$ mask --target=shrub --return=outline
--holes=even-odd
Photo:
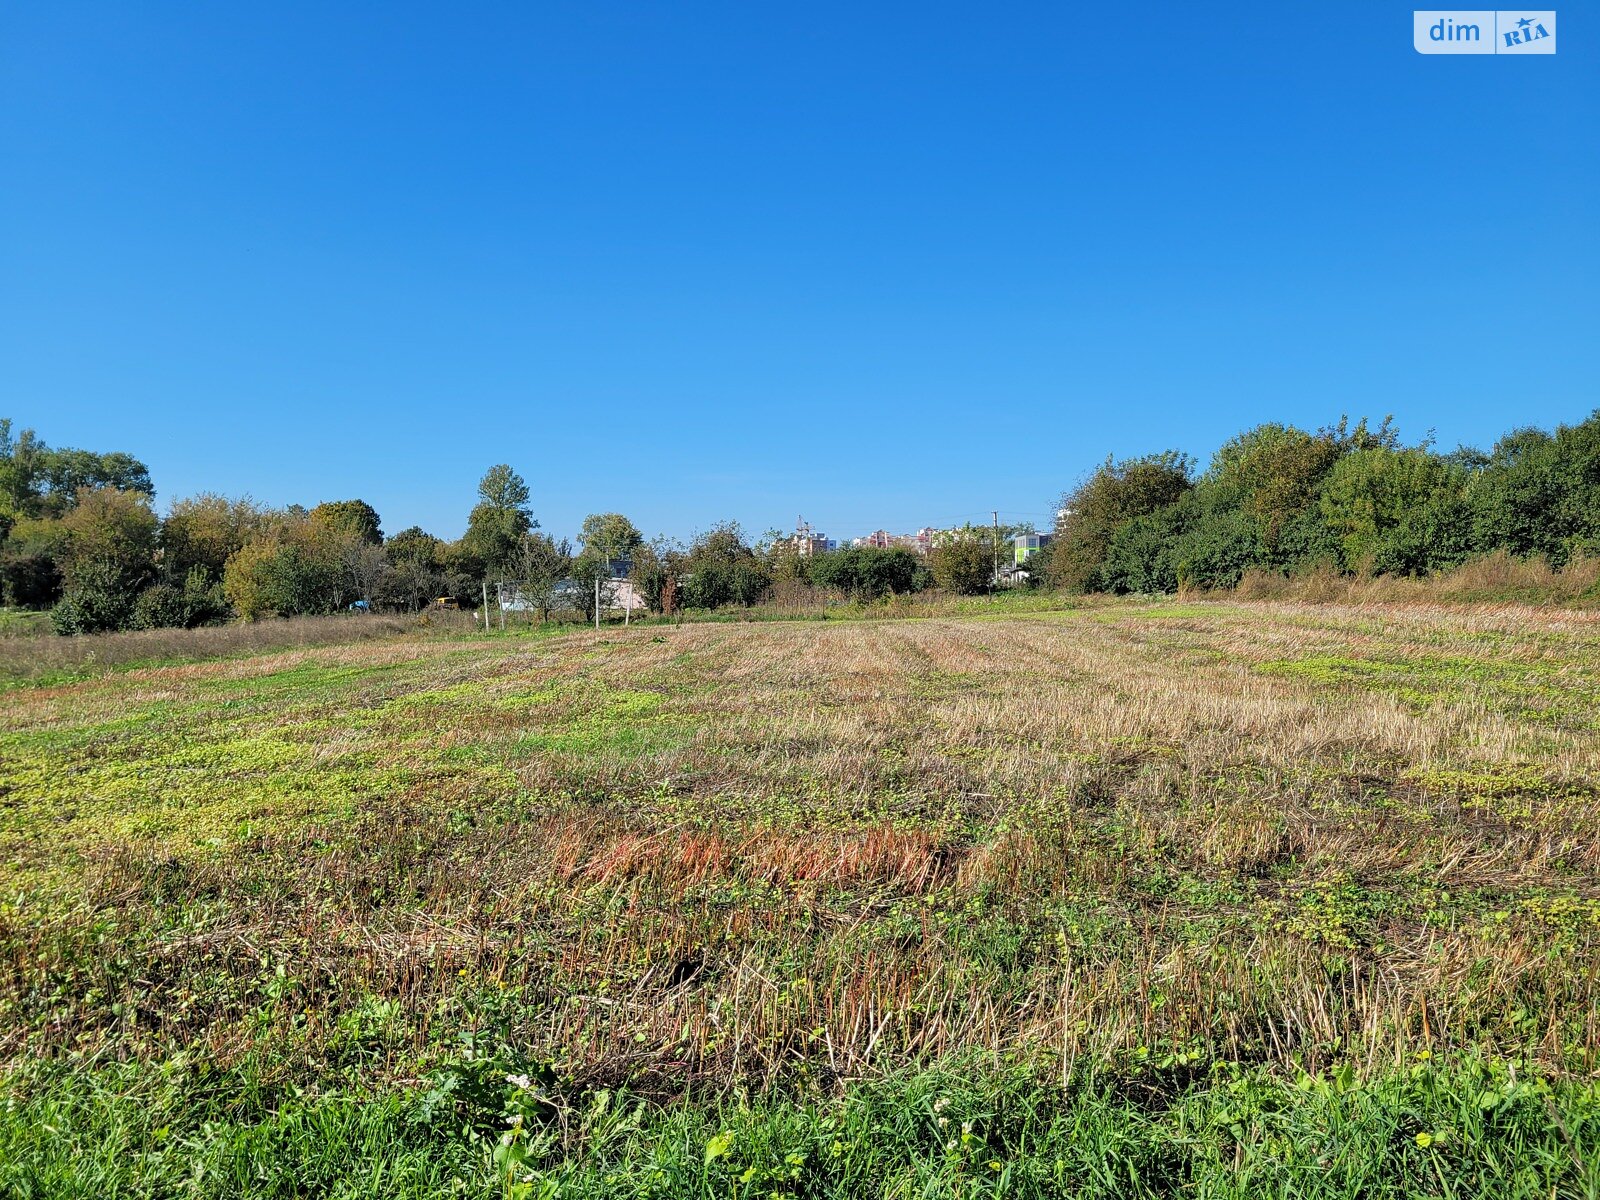
[[[180,627],[186,624],[183,592],[180,588],[164,581],[152,585],[139,594],[134,603],[130,628],[147,629]]]
[[[988,590],[994,582],[996,549],[991,534],[979,528],[967,527],[941,539],[929,552],[929,569],[935,582],[942,590],[961,595],[976,595]]]
[[[305,517],[290,515],[281,519],[275,528],[244,545],[229,558],[223,575],[223,593],[243,620],[255,620],[265,616],[319,615],[339,611],[356,593],[356,581],[347,564],[345,551],[366,544],[344,535],[323,522],[314,522]]]
[[[198,566],[191,569],[181,585],[165,581],[154,584],[139,593],[132,607],[130,629],[188,628],[221,623],[231,614],[220,585],[211,583],[204,569]]]
[[[47,607],[59,599],[62,593],[62,579],[53,554],[46,548],[35,545],[10,543],[0,553],[0,599],[9,606],[35,608]]]
[[[684,603],[690,607],[714,609],[727,604],[753,605],[764,597],[771,583],[767,570],[744,540],[738,524],[730,522],[715,527],[709,532],[696,539],[681,564],[684,573],[680,581]]]
[[[889,594],[902,594],[917,590],[919,565],[916,555],[902,547],[849,547],[813,556],[808,563],[809,579],[817,586],[835,589],[857,599],[870,600]]]
[[[1478,549],[1503,548],[1517,555],[1542,554],[1558,567],[1576,551],[1600,549],[1600,410],[1575,426],[1559,426],[1553,434],[1534,429],[1515,430],[1496,445],[1471,493],[1473,540]]]
[[[61,599],[51,611],[52,626],[59,635],[74,635],[114,631],[130,628],[133,619],[135,592],[128,588],[123,572],[113,560],[96,559],[76,563],[72,581]]]

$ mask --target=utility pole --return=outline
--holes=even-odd
[[[598,632],[601,626],[600,610],[601,584],[599,573],[597,573],[595,579],[594,610],[595,608],[595,628]]]
[[[998,534],[998,510],[992,510],[993,528],[993,544],[994,564],[990,587],[991,601],[994,596],[994,591],[998,581],[1000,553]]]
[[[490,632],[489,602],[488,602],[487,582],[486,577],[482,581],[482,591],[484,622],[483,628],[485,633]]]
[[[504,582],[501,581],[497,583],[497,602],[500,612],[500,628],[503,633],[506,628],[506,608],[504,586]]]

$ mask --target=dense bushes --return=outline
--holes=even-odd
[[[790,540],[776,537],[763,546],[747,545],[737,523],[725,523],[696,538],[687,549],[660,543],[640,547],[634,557],[633,577],[653,611],[669,613],[684,608],[716,609],[731,606],[752,606],[777,594],[792,595],[795,589],[814,596],[813,589],[863,602],[923,590],[933,581],[920,556],[903,547],[853,546],[801,555]]]
[[[724,523],[696,539],[680,561],[679,590],[683,604],[689,607],[712,609],[731,604],[752,605],[764,596],[771,582],[766,566],[745,542],[737,523]]]
[[[812,556],[808,564],[808,579],[816,586],[834,589],[856,599],[875,600],[887,595],[913,592],[926,585],[926,572],[917,556],[903,547],[853,546]]]
[[[1125,525],[1175,504],[1191,487],[1192,462],[1187,456],[1171,450],[1162,454],[1120,461],[1109,460],[1062,503],[1063,517],[1052,549],[1051,570],[1054,582],[1073,590],[1104,590],[1111,586],[1105,570],[1113,539]]]
[[[929,554],[929,570],[935,583],[944,590],[959,595],[975,595],[993,588],[998,550],[996,535],[990,530],[969,526],[948,533],[933,546]]]
[[[1228,442],[1197,477],[1188,458],[1176,452],[1105,464],[1062,501],[1063,514],[1050,562],[1051,581],[1071,590],[1125,592],[1171,591],[1186,587],[1234,587],[1249,572],[1301,573],[1318,570],[1368,575],[1416,576],[1449,570],[1476,556],[1503,550],[1514,555],[1541,555],[1558,568],[1577,554],[1600,552],[1600,416],[1599,411],[1577,426],[1512,432],[1488,454],[1466,449],[1439,455],[1429,445],[1403,446],[1388,421],[1377,428],[1344,422],[1313,434],[1282,425],[1263,425]]]
[[[56,522],[52,548],[62,579],[62,597],[51,616],[56,630],[62,633],[91,633],[130,627],[136,597],[155,577],[155,553],[159,523],[145,494],[111,488],[81,489],[74,507]]]

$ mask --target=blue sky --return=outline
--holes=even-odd
[[[611,4],[8,4],[0,18],[0,408],[54,443],[133,451],[149,462],[162,499],[209,489],[280,503],[362,496],[392,531],[416,522],[443,536],[460,533],[481,471],[507,460],[526,476],[544,527],[571,534],[587,511],[623,510],[648,533],[683,535],[730,516],[756,532],[804,516],[834,536],[1052,510],[1054,497],[1104,457],[1179,447],[1204,456],[1237,430],[1272,418],[1316,426],[1345,413],[1395,414],[1404,434],[1485,444],[1509,426],[1580,419],[1600,403],[1600,86],[1591,7],[1562,9],[1556,57],[1418,56],[1408,9],[1384,5]]]

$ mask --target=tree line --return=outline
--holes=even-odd
[[[1506,435],[1487,452],[1467,446],[1443,454],[1428,439],[1406,446],[1389,418],[1377,425],[1343,420],[1313,432],[1282,424],[1262,424],[1226,442],[1203,469],[1179,450],[1106,462],[1061,499],[1056,536],[1038,566],[1054,586],[1074,591],[1170,592],[1189,587],[1230,589],[1250,570],[1293,574],[1312,570],[1415,576],[1451,569],[1476,556],[1502,551],[1518,557],[1541,556],[1558,570],[1577,557],[1600,555],[1600,416],[1600,409],[1580,423],[1544,430],[1523,427]]]
[[[510,582],[524,605],[545,617],[568,607],[588,618],[624,573],[654,612],[754,605],[789,585],[865,600],[932,589],[972,595],[995,587],[997,562],[1020,527],[969,526],[943,533],[925,557],[902,547],[855,546],[812,554],[774,531],[753,541],[734,522],[719,523],[687,544],[650,540],[622,513],[586,517],[576,543],[541,532],[525,480],[505,463],[484,473],[462,538],[443,540],[415,526],[385,536],[378,512],[359,498],[277,508],[209,493],[176,500],[159,516],[148,468],[129,454],[55,448],[0,418],[0,599],[8,606],[49,610],[54,629],[67,634],[333,613],[357,606],[412,611],[441,599],[470,605],[489,583]],[[1106,462],[1062,497],[1054,539],[1029,565],[1028,582],[1074,591],[1157,592],[1235,586],[1249,571],[1428,575],[1490,552],[1543,557],[1559,570],[1577,556],[1600,554],[1600,410],[1578,424],[1512,431],[1487,452],[1465,447],[1441,454],[1428,439],[1406,446],[1391,422],[1341,421],[1312,432],[1281,424],[1260,425],[1226,442],[1204,469],[1180,450]]]

